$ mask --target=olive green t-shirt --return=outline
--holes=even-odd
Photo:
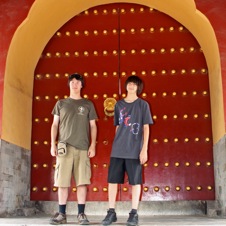
[[[93,104],[90,100],[84,99],[74,100],[76,99],[68,98],[57,101],[53,110],[51,114],[60,116],[58,141],[63,141],[72,146],[78,149],[83,150],[88,150],[90,143],[90,123],[89,125],[90,120],[97,119],[97,115]]]

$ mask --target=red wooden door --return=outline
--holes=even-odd
[[[92,183],[89,187],[88,200],[99,201],[108,199],[107,186],[107,175],[111,146],[114,136],[113,117],[106,115],[104,101],[109,98],[119,99],[125,96],[124,82],[129,75],[135,74],[141,77],[145,84],[141,97],[147,100],[150,104],[155,123],[151,128],[151,134],[149,144],[149,161],[144,166],[144,174],[145,182],[143,186],[142,200],[207,200],[214,199],[214,186],[210,102],[207,67],[204,56],[198,43],[189,31],[172,18],[158,11],[140,5],[128,4],[110,4],[90,9],[73,18],[56,32],[45,48],[36,68],[34,82],[33,120],[32,137],[32,161],[31,200],[57,200],[57,189],[53,187],[53,178],[55,159],[50,156],[50,128],[52,121],[51,111],[57,100],[65,97],[70,93],[67,84],[67,75],[76,72],[84,73],[86,80],[86,85],[83,91],[83,96],[93,101],[98,113],[98,124],[97,155],[92,160]],[[131,196],[131,189],[127,182],[119,187],[118,200],[129,200]],[[73,181],[69,199],[76,200],[76,187]]]

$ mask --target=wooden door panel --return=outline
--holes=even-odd
[[[108,201],[107,182],[107,177],[111,148],[115,131],[113,124],[113,117],[107,116],[104,107],[104,101],[108,98],[114,98],[118,100],[125,96],[124,82],[130,74],[135,74],[141,77],[145,84],[142,96],[150,105],[155,124],[151,128],[151,132],[149,144],[149,160],[144,167],[144,184],[142,188],[142,200],[209,200],[214,199],[214,189],[212,136],[208,72],[204,56],[199,45],[191,33],[184,27],[172,18],[158,11],[135,4],[109,4],[90,9],[73,18],[60,28],[50,40],[43,52],[35,71],[34,86],[33,115],[32,142],[32,161],[31,200],[57,200],[57,190],[53,185],[53,179],[55,159],[50,156],[50,129],[52,121],[51,112],[56,101],[69,95],[69,89],[67,85],[67,75],[76,72],[84,73],[86,85],[82,93],[84,97],[93,101],[98,113],[98,124],[97,154],[92,160],[92,183],[89,187],[88,200],[93,201]],[[131,200],[131,188],[128,184],[127,176],[125,176],[125,184],[120,186],[117,200]],[[73,180],[69,200],[76,200],[76,186]]]
[[[131,74],[136,74],[142,78],[145,84],[142,97],[150,103],[155,123],[151,128],[151,133],[149,145],[149,160],[144,169],[144,174],[145,182],[143,188],[142,200],[177,200],[214,199],[214,186],[211,125],[209,90],[207,68],[204,56],[196,40],[186,28],[166,15],[155,10],[150,12],[149,8],[144,8],[142,12],[134,14],[129,13],[130,6],[126,5],[123,6],[126,12],[120,16],[120,27],[126,31],[131,31],[135,26],[137,33],[126,32],[120,35],[120,48],[126,53],[120,57],[120,67],[125,76],[122,76],[122,84],[124,84],[127,77]],[[129,200],[131,197],[131,191],[122,191],[122,200]],[[156,31],[150,32],[151,28]],[[139,5],[135,9],[139,10]],[[135,50],[133,54],[131,50]]]
[[[98,125],[97,154],[91,161],[92,165],[92,183],[89,187],[88,200],[107,200],[107,173],[112,140],[114,136],[113,118],[105,115],[104,110],[104,101],[108,98],[115,98],[117,101],[119,97],[119,82],[118,59],[117,52],[112,52],[118,49],[118,37],[117,33],[112,32],[118,25],[118,15],[111,13],[107,15],[102,13],[97,16],[93,10],[84,12],[72,19],[56,32],[45,48],[36,68],[35,72],[33,114],[32,145],[32,160],[31,199],[36,200],[57,200],[57,188],[53,187],[53,179],[55,162],[55,158],[50,156],[50,129],[52,121],[51,112],[57,100],[69,96],[69,89],[67,85],[67,78],[69,74],[76,72],[84,73],[85,79],[85,86],[82,92],[83,97],[92,100],[96,108],[98,116],[97,127]],[[72,186],[70,190],[69,200],[76,200],[76,188],[75,183],[72,179]],[[105,9],[111,12],[115,9],[115,6],[108,6],[98,7],[99,13]],[[108,27],[103,23],[108,17]]]

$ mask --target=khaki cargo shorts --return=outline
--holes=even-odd
[[[57,156],[57,158],[54,177],[54,186],[59,187],[70,187],[71,185],[71,181],[73,175],[75,180],[76,186],[82,185],[86,185],[90,184],[91,173],[90,160],[90,159],[86,150],[79,150],[69,145],[67,145],[67,154],[64,156]]]

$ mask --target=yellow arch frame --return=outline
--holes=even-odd
[[[4,82],[3,110],[2,123],[2,139],[9,142],[30,150],[31,142],[32,114],[32,105],[33,81],[34,71],[40,56],[45,46],[56,31],[71,18],[85,10],[95,6],[112,3],[135,3],[154,8],[172,17],[186,27],[195,37],[203,50],[207,63],[209,74],[210,95],[212,119],[213,140],[215,144],[225,134],[223,100],[220,59],[217,41],[213,30],[207,18],[201,12],[197,10],[194,0],[171,0],[170,4],[164,0],[92,0],[50,0],[46,1],[40,0],[36,0],[32,6],[27,17],[18,28],[14,35],[8,52]]]

